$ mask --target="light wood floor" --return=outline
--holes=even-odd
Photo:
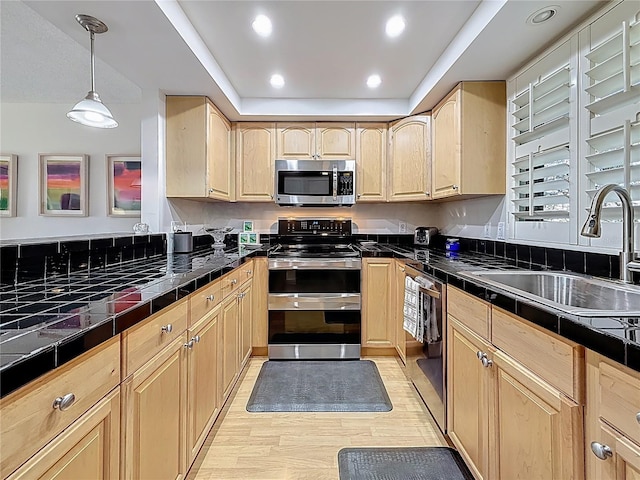
[[[415,446],[443,446],[446,442],[394,357],[374,357],[368,359],[375,360],[393,406],[392,412],[376,413],[338,413],[332,412],[310,413],[248,413],[245,407],[265,358],[252,358],[221,415],[205,443],[186,480],[220,480],[231,479],[254,480],[338,480],[337,453],[343,447]]]

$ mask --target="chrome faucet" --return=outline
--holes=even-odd
[[[626,282],[632,282],[632,271],[640,272],[640,262],[636,261],[634,251],[634,216],[632,202],[628,191],[619,185],[613,184],[608,184],[601,187],[596,193],[591,204],[588,217],[581,231],[582,236],[593,238],[599,238],[601,235],[601,217],[602,205],[606,196],[611,192],[615,192],[621,200],[623,212],[623,248],[620,254],[620,279]]]

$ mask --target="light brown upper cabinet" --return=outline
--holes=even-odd
[[[294,123],[277,123],[277,159],[316,159],[320,160],[343,159],[355,159],[355,123],[313,122],[298,122]]]
[[[234,124],[235,134],[236,182],[236,197],[237,201],[258,202],[273,201],[274,177],[274,164],[276,152],[276,142],[275,123],[266,123],[241,122]]]
[[[432,111],[432,188],[431,195],[433,199],[464,195],[472,196],[505,193],[506,143],[506,89],[504,82],[461,82]]]
[[[231,153],[231,125],[221,112],[205,96],[166,96],[166,191],[167,197],[206,198],[235,201],[235,170]]]
[[[386,201],[387,189],[386,183],[387,161],[387,123],[357,123],[356,128],[356,163],[357,167],[356,184],[357,202],[377,202]]]
[[[431,199],[430,192],[430,165],[431,161],[430,130],[431,117],[428,113],[416,116],[408,117],[391,124],[390,129],[389,168],[389,190],[388,201],[403,201],[426,200]]]

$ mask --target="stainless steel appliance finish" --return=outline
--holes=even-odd
[[[275,200],[277,204],[285,206],[351,206],[356,202],[355,186],[355,173],[356,169],[355,160],[275,160]]]
[[[623,284],[565,272],[499,271],[475,271],[459,273],[514,293],[565,312],[577,315],[601,317],[606,316],[631,316],[640,315],[640,288]]]
[[[193,238],[191,232],[173,232],[173,253],[189,253],[193,251]]]
[[[360,280],[361,268],[360,252],[351,245],[351,221],[331,219],[280,219],[278,223],[279,243],[269,250],[269,294],[268,298],[269,324],[268,350],[270,359],[343,359],[360,357],[361,308]]]
[[[446,339],[447,322],[446,307],[446,289],[442,282],[411,267],[405,267],[406,274],[412,277],[419,275],[433,282],[435,288],[431,289],[420,288],[422,292],[430,296],[436,303],[435,307],[436,316],[435,320],[441,337],[433,343],[420,342],[405,331],[406,349],[406,371],[408,375],[443,434],[446,433]]]
[[[414,245],[428,246],[432,238],[438,233],[438,229],[435,227],[417,227],[414,232]]]

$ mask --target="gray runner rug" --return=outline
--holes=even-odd
[[[474,480],[457,451],[447,447],[412,447],[410,448],[343,448],[338,452],[339,480]]]
[[[250,412],[387,412],[393,408],[375,363],[369,360],[305,361],[268,361],[263,364],[248,402],[246,409]]]

